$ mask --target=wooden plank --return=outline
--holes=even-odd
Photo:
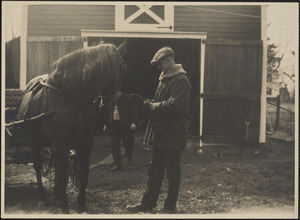
[[[238,135],[231,135],[233,136],[225,135],[202,135],[201,139],[204,143],[204,145],[209,145],[209,143],[214,143],[214,145],[215,145],[219,143],[234,144],[246,144],[246,136]],[[258,141],[256,136],[249,136],[248,143],[252,144],[256,144]]]
[[[28,36],[34,36],[38,35],[47,36],[81,36],[81,29],[111,30],[114,30],[114,24],[115,14],[114,5],[109,6],[109,5],[102,6],[102,5],[29,5],[28,22]]]
[[[262,47],[262,41],[258,40],[257,41],[251,40],[235,40],[229,39],[216,38],[212,39],[207,39],[206,41],[206,45],[231,45],[246,46],[253,46],[258,47],[256,46]]]
[[[20,37],[19,37],[5,43],[5,47],[6,51],[5,56],[5,88],[19,88],[20,82]]]
[[[215,93],[204,93],[204,99],[207,100],[217,100],[228,101],[245,102],[260,102],[260,95],[258,94],[235,94]]]
[[[254,133],[259,130],[259,126],[260,104],[251,102],[235,102],[223,100],[205,100],[204,98],[203,111],[204,116],[203,121],[203,134],[218,135],[239,135],[245,131],[245,119],[249,118],[251,121],[250,130],[248,131]]]
[[[227,93],[234,94],[232,93],[241,94],[255,94],[260,95],[261,87],[261,48],[259,47],[232,46],[224,45],[206,45],[206,61],[205,68],[204,93]]]
[[[193,31],[206,32],[208,33],[207,38],[219,38],[246,39],[252,39],[261,40],[261,31],[260,6],[245,6],[241,7],[233,6],[175,6],[174,11],[174,31]],[[222,13],[227,12],[229,13]],[[250,15],[247,17],[245,16]]]
[[[250,126],[248,130],[249,134],[249,141],[258,141],[260,128],[260,109],[261,81],[262,49],[260,41],[250,41],[216,40],[207,39],[206,47],[205,62],[204,92],[203,111],[203,134],[207,140],[216,141],[225,141],[226,137],[231,141],[242,141],[240,137],[245,136],[246,132],[245,119],[249,118],[251,122]]]
[[[93,15],[89,16],[81,15],[77,15],[75,19],[73,15],[72,16],[58,15],[47,16],[47,19],[43,19],[41,20],[39,15],[30,16],[29,20],[30,24],[30,25],[43,24],[72,24],[76,23],[81,24],[96,24],[100,23],[113,22],[114,24],[114,19],[112,19],[112,15]]]
[[[247,27],[248,28],[259,29],[259,22],[255,23],[251,22],[244,21],[246,22],[238,21],[237,23],[236,19],[229,20],[227,19],[225,23],[223,18],[217,19],[203,18],[201,19],[197,19],[198,23],[197,27],[198,26],[204,28],[210,27],[212,26],[216,28],[239,28],[243,28]],[[178,26],[189,26],[191,22],[191,19],[196,19],[194,18],[189,18],[183,17],[185,18],[180,18],[180,21],[177,22],[175,18],[175,25]]]
[[[226,14],[229,16],[231,13],[231,16],[237,16],[236,14],[246,15],[253,16],[259,16],[261,15],[260,8],[262,6],[252,6],[248,5],[244,6],[231,5],[225,6],[227,5],[204,6],[205,5],[199,6],[193,5],[187,6],[189,5],[182,5],[180,6],[175,6],[174,10],[176,13],[193,14],[204,14],[206,15],[211,14],[216,16],[218,15],[222,15]]]
[[[30,59],[27,59],[27,82],[36,76],[47,73],[54,61],[58,59],[64,55],[83,47],[83,41],[52,41],[54,42],[48,41],[44,41],[46,42],[40,41],[36,42],[30,41],[32,42],[28,42],[27,49],[27,57],[30,57]]]
[[[252,27],[246,27],[246,25],[245,25],[242,27],[221,27],[221,25],[215,26],[213,24],[209,23],[207,23],[206,26],[201,25],[201,24],[197,26],[197,29],[202,29],[209,33],[216,31],[217,28],[219,33],[223,33],[228,32],[232,34],[242,34],[246,33],[248,34],[251,30],[252,34],[255,33],[255,34],[260,33],[260,29],[259,27],[255,27],[251,28]],[[183,24],[181,25],[176,25],[177,30],[179,28],[186,27],[187,24]]]
[[[82,14],[90,14],[90,12],[95,13],[102,13],[100,12],[106,13],[110,13],[115,10],[115,6],[113,5],[57,5],[52,4],[48,5],[29,5],[28,7],[28,11],[32,14],[37,14],[56,13],[66,13],[64,14],[73,13],[78,13],[78,12]]]
[[[108,27],[115,25],[111,21],[104,24],[98,23],[92,24],[86,23],[88,24],[79,24],[75,23],[63,24],[56,25],[58,24],[45,24],[47,25],[41,24],[37,24],[28,28],[31,31],[46,29],[44,28],[47,27],[47,30],[76,30],[76,28],[79,32],[82,28],[93,29],[97,29],[103,27],[103,26]]]
[[[27,39],[28,42],[52,42],[56,41],[60,42],[65,41],[83,41],[83,37],[81,36],[28,36]]]
[[[81,34],[81,30],[79,29],[50,29],[52,30],[46,29],[28,29],[28,35],[35,36],[33,35],[50,36],[80,36]],[[112,26],[102,26],[102,29],[105,30],[112,30],[115,28]]]
[[[177,13],[175,16],[177,22],[189,20],[191,20],[193,19],[197,21],[204,21],[208,22],[211,20],[215,21],[219,21],[223,23],[231,22],[234,23],[251,23],[259,25],[260,23],[260,19],[259,17],[255,18],[251,17],[242,17],[233,15],[219,14],[214,14],[194,13],[181,13],[183,14]]]
[[[180,26],[176,25],[178,26],[174,26],[174,31],[183,32],[207,32],[207,37],[208,38],[224,38],[237,39],[260,40],[260,32],[243,32],[245,33],[238,32],[232,33],[234,32],[219,32],[217,28],[212,32],[208,32],[207,31],[206,28],[201,28],[197,26]]]
[[[17,107],[20,103],[22,99],[24,94],[25,94],[25,91],[20,89],[5,89],[5,107]]]

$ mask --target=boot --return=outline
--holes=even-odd
[[[126,209],[134,213],[143,212],[152,212],[152,208],[149,207],[143,204],[135,204],[137,205],[129,206],[125,207],[128,208]]]
[[[122,166],[118,165],[113,166],[110,170],[110,172],[118,172],[123,170]]]

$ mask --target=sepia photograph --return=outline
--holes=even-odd
[[[111,218],[138,219],[156,218],[197,219],[298,219],[299,118],[299,3],[295,1],[285,2],[257,2],[111,1],[2,1],[1,140],[1,218],[11,219],[38,218],[107,219]]]

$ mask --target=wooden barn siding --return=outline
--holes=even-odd
[[[246,17],[242,16],[224,13],[214,11],[223,11],[231,13],[240,14],[244,14],[252,16],[256,16],[261,17],[260,6],[200,6],[174,6],[174,31],[207,32],[207,38],[223,38],[257,40],[261,40],[261,19],[259,18]],[[212,11],[205,11],[207,10],[214,10]]]
[[[204,81],[203,138],[208,141],[214,141],[245,142],[246,133],[245,118],[250,118],[251,122],[249,129],[249,142],[258,143],[260,127],[260,109],[262,54],[262,49],[261,42],[253,42],[249,45],[241,43],[239,44],[209,42],[209,39],[206,44],[205,61],[205,74]]]
[[[111,5],[44,5],[29,5],[28,8],[28,35],[31,36],[41,35],[42,36],[81,36],[81,29],[109,30],[114,30],[115,26],[115,6]]]
[[[33,78],[40,75],[47,73],[53,62],[57,60],[64,55],[74,51],[77,49],[83,48],[83,40],[77,40],[75,41],[32,41],[28,42],[27,49],[27,83]]]
[[[6,49],[5,58],[5,88],[8,89],[15,89],[19,88],[20,80],[20,37],[19,37],[10,41],[5,44]]]

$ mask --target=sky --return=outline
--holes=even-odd
[[[282,49],[286,48],[292,50],[296,48],[298,38],[297,35],[299,30],[298,17],[298,4],[272,4],[268,6],[267,16],[268,22],[267,34],[270,39],[270,42],[272,42],[279,46]]]

